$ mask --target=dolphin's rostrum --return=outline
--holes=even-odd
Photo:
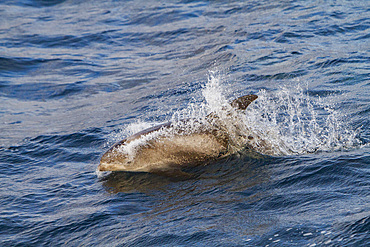
[[[223,109],[225,114],[221,116],[214,112],[208,115],[205,121],[201,122],[193,119],[182,120],[181,123],[174,124],[170,122],[141,131],[117,143],[113,146],[102,156],[98,170],[101,171],[116,171],[147,172],[156,173],[181,172],[181,168],[207,164],[212,161],[222,158],[233,153],[238,149],[248,146],[248,141],[253,141],[253,137],[248,135],[241,130],[238,124],[238,110],[245,110],[250,103],[257,99],[257,95],[246,95],[236,99],[229,105]],[[197,126],[195,130],[187,131],[186,126],[190,124]],[[238,139],[242,138],[242,146],[236,144]],[[227,125],[232,125],[232,129]]]

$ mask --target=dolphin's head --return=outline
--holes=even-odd
[[[104,154],[101,159],[98,168],[99,171],[129,171],[130,169],[130,163],[131,163],[126,155],[120,152],[117,149],[113,148],[104,153]]]
[[[256,95],[244,95],[246,96],[242,96],[232,101],[231,105],[235,108],[237,109],[244,110],[248,107],[248,105],[258,98],[258,96]]]

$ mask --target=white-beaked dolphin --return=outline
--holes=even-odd
[[[236,99],[229,105],[223,108],[224,113],[221,117],[217,113],[213,112],[207,116],[205,121],[201,122],[193,119],[181,120],[180,127],[170,122],[146,129],[126,138],[112,146],[102,157],[98,169],[100,171],[114,171],[145,172],[165,174],[173,173],[177,174],[181,173],[181,168],[189,167],[208,164],[210,162],[227,156],[235,152],[238,146],[234,144],[238,138],[243,138],[243,146],[248,148],[248,141],[253,141],[253,137],[245,133],[240,128],[237,117],[237,110],[245,110],[249,104],[259,97],[255,95],[246,95]],[[191,123],[198,126],[195,130],[188,131],[183,127]],[[130,144],[134,150],[127,152],[130,148]],[[244,148],[239,145],[239,149]]]

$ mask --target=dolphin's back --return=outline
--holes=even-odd
[[[172,124],[171,122],[167,122],[162,124],[148,128],[134,134],[114,144],[108,151],[110,151],[124,144],[126,144],[134,140],[138,139],[144,135],[146,135],[152,132],[158,131],[159,130],[163,128],[169,128]]]

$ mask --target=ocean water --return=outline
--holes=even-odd
[[[369,246],[370,242],[370,18],[370,2],[365,0],[355,1],[156,1],[4,0],[0,5],[0,246]],[[101,156],[112,144],[140,130],[168,121],[177,121],[184,118],[201,118],[212,112],[217,112],[224,103],[246,94],[255,94],[260,97],[248,107],[240,124],[246,126],[269,145],[269,151],[256,146],[254,150],[240,150],[227,158],[187,170],[196,175],[188,180],[145,173],[112,172],[100,173],[96,171]]]

